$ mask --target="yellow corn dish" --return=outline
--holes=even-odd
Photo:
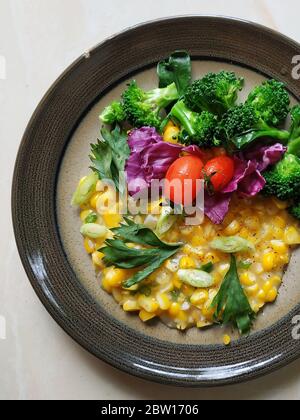
[[[109,230],[106,237],[96,238],[84,237],[84,247],[87,253],[91,255],[93,264],[100,274],[103,289],[112,295],[125,312],[136,312],[144,323],[159,316],[168,326],[182,330],[193,327],[202,328],[212,324],[214,313],[211,305],[230,266],[230,255],[211,248],[211,241],[216,238],[236,235],[249,241],[253,246],[252,250],[236,253],[239,278],[252,309],[257,314],[265,304],[276,301],[285,268],[289,262],[292,248],[300,243],[300,230],[297,221],[288,214],[286,204],[277,200],[258,196],[252,199],[240,199],[236,197],[232,200],[229,212],[221,225],[214,225],[207,217],[200,226],[185,226],[184,220],[179,219],[163,237],[163,241],[171,243],[180,241],[185,244],[176,255],[166,261],[163,265],[140,284],[126,290],[122,288],[122,283],[136,272],[136,269],[127,270],[114,267],[105,267],[102,258],[101,248],[107,238],[113,236]],[[208,263],[213,263],[212,273],[213,285],[206,288],[197,288],[182,282],[177,272],[182,269],[196,269]],[[98,216],[98,223],[110,229],[120,224],[123,216],[112,214]],[[82,210],[81,216],[82,220],[97,210],[97,201],[102,193],[96,191]],[[144,223],[147,216],[137,215],[135,219],[136,223]],[[226,336],[223,341],[228,345],[231,339]],[[159,215],[155,214],[152,219],[158,219]]]

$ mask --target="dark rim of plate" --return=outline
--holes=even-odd
[[[300,342],[291,338],[292,318],[300,312],[300,304],[276,324],[269,328],[239,340],[226,348],[222,345],[201,346],[176,344],[151,338],[136,331],[111,317],[82,287],[66,257],[60,238],[56,218],[56,183],[62,157],[74,130],[90,107],[114,85],[129,75],[153,65],[177,49],[187,49],[194,58],[225,61],[251,68],[263,74],[283,81],[294,96],[299,100],[300,94],[300,82],[292,78],[292,58],[300,53],[300,45],[284,36],[260,25],[231,18],[211,16],[182,16],[158,20],[133,27],[107,40],[84,54],[63,73],[46,94],[34,113],[24,134],[16,161],[12,190],[12,215],[17,246],[25,269],[31,283],[38,296],[51,315],[68,334],[87,350],[104,361],[131,374],[157,382],[182,386],[216,386],[249,380],[274,370],[298,358],[300,354]]]

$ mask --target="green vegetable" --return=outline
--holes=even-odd
[[[249,269],[252,265],[252,261],[250,260],[241,260],[240,262],[239,260],[238,267],[238,268],[243,269]]]
[[[198,288],[206,288],[211,286],[215,283],[211,275],[204,271],[199,270],[195,269],[180,269],[177,273],[179,280],[188,285]]]
[[[159,78],[159,87],[162,88],[169,86],[171,83],[175,82],[179,95],[184,94],[186,90],[191,83],[192,75],[191,60],[189,54],[185,51],[176,51],[166,60],[162,61],[158,64],[157,71]]]
[[[300,157],[300,106],[298,105],[297,105],[292,108],[291,113],[291,121],[290,136],[288,144],[288,152],[297,156]]]
[[[300,196],[300,160],[297,156],[287,153],[280,162],[269,170],[264,172],[264,177],[266,181],[266,185],[263,191],[265,195],[270,195],[275,196],[281,200],[286,200],[295,199],[297,200]]]
[[[122,103],[117,101],[113,101],[110,105],[105,108],[99,117],[101,121],[105,124],[109,124],[111,125],[115,123],[119,123],[123,122],[126,118]]]
[[[141,270],[132,277],[124,282],[123,287],[127,289],[141,282],[162,265],[164,261],[173,256],[178,250],[182,244],[169,244],[160,240],[154,232],[143,225],[135,224],[132,220],[125,218],[126,223],[117,228],[112,229],[115,238],[106,241],[106,246],[100,250],[105,255],[104,260],[105,264],[109,266],[113,265],[120,268],[129,269],[141,267]],[[126,243],[133,243],[153,248],[137,249],[128,247]]]
[[[231,108],[223,117],[219,125],[217,136],[218,140],[221,140],[226,143],[229,147],[240,150],[248,146],[258,139],[264,137],[266,137],[278,140],[282,143],[286,144],[290,135],[288,131],[278,129],[267,124],[257,112],[253,106],[248,104],[243,104]]]
[[[250,93],[246,102],[249,105],[253,106],[258,116],[266,123],[276,127],[284,122],[289,112],[290,98],[284,84],[278,81],[274,80],[269,80],[262,83],[262,85],[255,87],[251,93]]]
[[[162,121],[160,114],[160,111],[179,98],[179,96],[175,82],[164,88],[159,88],[146,92],[138,86],[136,82],[132,81],[122,96],[123,102],[123,107],[128,121],[135,127],[150,126],[159,129]]]
[[[204,272],[211,273],[213,271],[214,265],[212,262],[209,262],[209,263],[202,265],[200,268],[201,271],[206,271]]]
[[[216,308],[215,313],[215,319],[218,320],[224,324],[231,322],[237,326],[241,334],[245,334],[249,333],[254,317],[254,313],[240,283],[237,269],[235,256],[231,255],[231,263],[229,271],[226,275],[219,291],[212,303],[211,307]]]
[[[219,116],[235,105],[237,99],[238,93],[242,88],[244,84],[244,78],[239,78],[232,72],[222,71],[219,73],[210,73],[203,77],[202,79],[194,81],[185,93],[184,100],[187,106],[192,110],[196,112],[208,111]]]
[[[167,206],[163,206],[161,214],[157,222],[155,233],[160,237],[162,236],[169,231],[176,222],[177,218],[177,217],[174,213],[174,209],[171,207]]]
[[[182,128],[181,132],[179,136],[181,142],[188,145],[191,144],[196,144],[202,147],[212,147],[219,144],[214,142],[216,131],[218,127],[218,122],[216,116],[211,113],[204,111],[199,114],[188,109],[183,100],[181,100],[175,104],[170,113],[169,117],[176,119],[180,124]]]
[[[239,252],[254,251],[254,248],[255,249],[253,244],[247,240],[238,236],[233,236],[229,237],[219,237],[211,242],[211,244],[210,244],[212,248],[223,252],[232,254],[233,253]]]
[[[92,239],[96,239],[105,237],[107,234],[107,229],[105,226],[94,223],[88,223],[86,224],[85,224],[81,227],[80,232],[82,235],[88,237]]]
[[[75,206],[79,206],[87,202],[91,197],[95,191],[96,189],[96,185],[99,178],[97,174],[93,172],[89,175],[82,181],[79,184],[74,194],[73,195],[71,204]]]
[[[98,215],[95,213],[93,212],[87,216],[84,221],[85,224],[95,223],[97,220],[98,219]]]
[[[125,182],[120,181],[120,177],[125,170],[125,164],[130,154],[130,150],[127,141],[127,134],[121,131],[120,127],[116,126],[114,130],[110,131],[104,128],[101,130],[102,140],[98,140],[98,144],[91,145],[92,148],[90,158],[93,164],[92,170],[95,171],[100,179],[109,180],[113,181],[113,182],[120,193],[124,193]]]

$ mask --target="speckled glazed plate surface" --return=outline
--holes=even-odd
[[[299,252],[295,252],[284,279],[279,298],[275,304],[267,307],[259,318],[251,335],[247,337],[235,339],[229,348],[220,344],[224,330],[218,327],[201,331],[194,329],[184,333],[170,329],[159,323],[144,325],[136,318],[125,314],[100,287],[88,257],[83,251],[77,211],[70,207],[70,198],[79,177],[85,174],[89,165],[88,158],[89,144],[97,138],[99,128],[98,113],[112,98],[118,97],[127,80],[135,78],[145,87],[156,85],[155,64],[176,49],[187,49],[193,58],[193,72],[198,76],[209,71],[232,69],[247,79],[245,93],[266,77],[273,77],[285,82],[294,100],[300,100],[300,83],[292,77],[292,58],[299,54],[300,46],[286,37],[260,26],[226,18],[192,16],[161,20],[134,27],[106,41],[83,55],[62,75],[45,96],[33,116],[25,133],[16,162],[12,194],[12,209],[16,240],[24,266],[34,289],[49,312],[68,334],[94,355],[116,367],[134,375],[160,382],[183,386],[213,386],[248,380],[276,369],[292,361],[300,355],[300,341],[292,339],[293,317],[300,313],[300,288],[297,283],[300,266]]]

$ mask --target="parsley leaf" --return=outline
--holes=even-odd
[[[135,224],[132,220],[125,218],[126,223],[117,228],[111,229],[114,234],[114,239],[109,239],[105,242],[106,247],[100,249],[104,256],[103,262],[108,266],[113,265],[119,268],[128,269],[141,267],[141,270],[123,283],[124,288],[129,288],[141,282],[162,265],[166,260],[174,255],[182,244],[169,244],[162,241],[156,236],[154,232],[143,225]],[[137,249],[127,246],[128,242],[150,247],[143,249]]]
[[[105,128],[101,130],[102,139],[95,144],[91,144],[91,153],[90,158],[93,164],[91,168],[93,171],[97,172],[100,179],[112,180],[120,193],[124,193],[124,189],[125,183],[123,179],[119,180],[120,176],[124,173],[126,161],[130,155],[130,151],[127,140],[127,134],[121,131],[120,127],[118,125],[111,131]]]
[[[212,303],[212,308],[216,308],[215,314],[215,318],[225,324],[232,322],[236,324],[241,334],[247,334],[250,330],[254,316],[254,314],[248,300],[240,283],[238,275],[235,256],[231,255],[231,263],[229,271],[226,275],[219,291]]]

